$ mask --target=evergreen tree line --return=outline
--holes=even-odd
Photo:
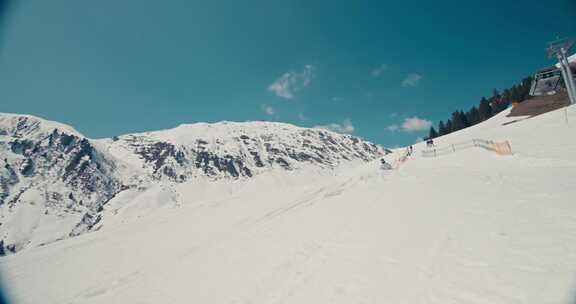
[[[444,135],[472,126],[488,119],[506,109],[513,102],[522,102],[528,98],[532,80],[532,76],[523,79],[520,83],[518,83],[500,93],[497,89],[493,89],[492,97],[482,97],[478,105],[465,112],[460,110],[453,112],[450,118],[445,121],[440,121],[437,130],[433,125],[430,129],[428,138],[435,138]]]

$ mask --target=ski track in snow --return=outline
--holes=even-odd
[[[511,141],[515,156],[505,157],[474,149],[435,158],[421,158],[418,153],[424,146],[415,144],[416,154],[397,170],[383,173],[375,162],[329,175],[303,173],[284,176],[273,173],[223,186],[222,195],[197,201],[185,185],[161,185],[162,190],[170,193],[172,205],[168,208],[153,205],[141,215],[128,217],[122,221],[105,223],[101,230],[0,258],[4,284],[17,303],[267,303],[574,303],[576,283],[576,193],[576,145],[567,139],[573,137],[576,109],[570,107],[570,125],[556,117],[565,113],[557,111],[502,127],[503,115],[483,124],[436,140],[439,145],[473,137]],[[387,156],[393,162],[400,152]],[[117,216],[124,214],[120,205]]]

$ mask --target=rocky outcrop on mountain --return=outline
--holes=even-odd
[[[19,250],[27,245],[33,238],[34,231],[44,221],[38,214],[54,217],[61,220],[70,216],[83,218],[89,215],[98,213],[107,200],[121,189],[121,181],[114,176],[114,163],[110,161],[92,145],[89,140],[67,127],[62,128],[46,123],[37,118],[26,116],[9,116],[4,115],[0,121],[0,129],[3,135],[0,139],[0,153],[4,158],[4,163],[0,170],[0,239],[4,240],[3,245],[9,251]],[[64,237],[72,231],[63,231],[54,238]],[[91,222],[83,221],[82,225],[91,226]]]
[[[281,123],[259,122],[235,123],[231,121],[213,124],[205,124],[183,125],[170,130],[126,135],[108,143],[113,147],[109,151],[121,151],[121,156],[130,153],[139,155],[139,166],[149,168],[149,173],[158,179],[167,178],[174,181],[183,181],[197,176],[222,177],[250,177],[259,172],[274,168],[282,168],[286,170],[292,170],[308,165],[331,169],[343,162],[355,160],[369,161],[387,153],[387,150],[377,145],[359,139],[350,135],[343,135],[320,129],[309,129]]]

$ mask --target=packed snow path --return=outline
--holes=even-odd
[[[17,303],[395,303],[574,303],[576,292],[576,146],[573,136],[576,113],[573,106],[568,112],[569,124],[562,119],[562,110],[502,127],[503,117],[498,117],[480,126],[440,139],[440,144],[475,136],[487,138],[510,138],[516,155],[505,157],[474,149],[431,159],[415,157],[395,170],[381,171],[378,162],[343,169],[332,174],[312,170],[289,173],[270,172],[246,181],[187,183],[161,187],[144,198],[167,200],[161,203],[143,201],[136,205],[124,206],[120,197],[108,207],[116,216],[109,217],[102,230],[0,258],[0,265],[5,285]]]

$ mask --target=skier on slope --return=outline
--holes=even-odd
[[[388,163],[386,162],[384,158],[382,158],[381,161],[381,169],[384,170],[391,170],[392,168],[392,166]]]

